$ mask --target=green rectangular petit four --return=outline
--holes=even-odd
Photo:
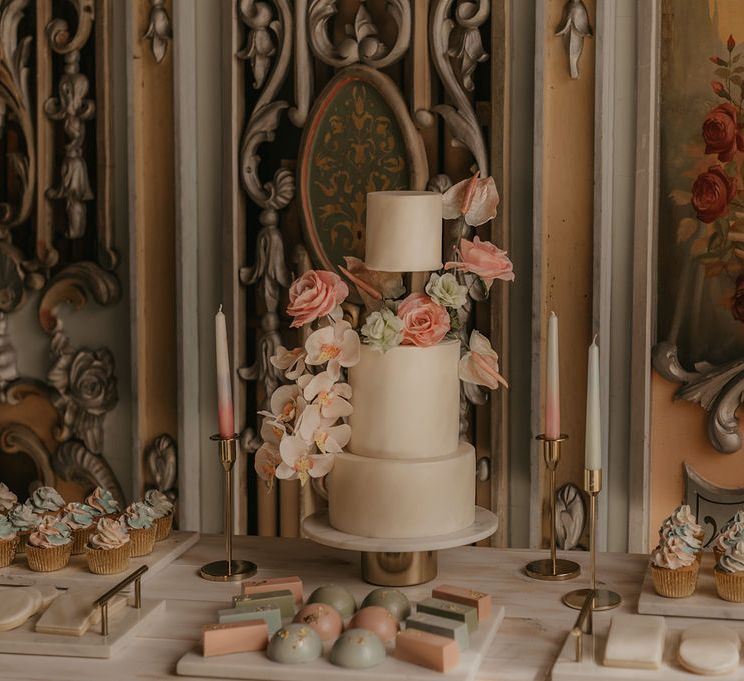
[[[294,616],[295,612],[295,599],[293,593],[289,590],[278,590],[264,593],[233,596],[233,605],[235,608],[252,606],[269,605],[280,609],[282,618],[290,618]]]
[[[478,613],[476,608],[466,605],[434,597],[425,599],[417,604],[417,612],[419,612],[467,623],[469,633],[474,632],[478,626]]]
[[[452,639],[456,641],[461,651],[465,651],[469,646],[469,631],[466,623],[440,617],[423,613],[417,613],[410,616],[405,620],[406,629],[415,629],[436,635]]]
[[[226,623],[243,621],[262,620],[267,624],[270,638],[282,625],[282,616],[280,608],[269,604],[222,609],[218,611],[218,620],[219,624]]]

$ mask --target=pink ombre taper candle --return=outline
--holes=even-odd
[[[215,317],[217,387],[219,432],[222,438],[231,438],[235,434],[234,421],[234,412],[232,398],[229,357],[225,316],[221,305]]]
[[[561,434],[560,423],[560,399],[559,374],[558,316],[552,311],[549,317],[548,326],[547,349],[547,368],[545,414],[545,439],[554,440],[560,438]]]

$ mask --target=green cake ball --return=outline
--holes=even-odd
[[[356,602],[352,594],[344,587],[333,584],[327,584],[315,589],[307,600],[307,604],[316,603],[323,603],[331,606],[337,610],[344,619],[352,616],[356,610]]]
[[[386,588],[379,588],[370,592],[364,600],[362,607],[375,606],[381,606],[388,610],[394,617],[400,621],[405,620],[411,613],[411,605],[409,600],[405,594],[398,590]]]
[[[378,636],[370,631],[362,629],[349,629],[341,635],[332,647],[329,659],[331,663],[337,666],[352,669],[364,669],[376,666],[383,662],[386,656],[385,648]]]
[[[289,624],[277,631],[271,639],[267,649],[267,656],[274,662],[285,664],[292,664],[309,662],[318,658],[322,653],[322,643],[317,633],[309,627],[303,624]]]

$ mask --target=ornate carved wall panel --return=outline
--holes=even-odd
[[[118,260],[111,219],[110,151],[111,147],[109,39],[110,3],[106,0],[8,0],[0,5],[0,264],[0,478],[12,479],[21,497],[37,482],[76,485],[81,491],[100,483],[123,499],[123,491],[105,458],[104,421],[118,401],[116,368],[112,353],[106,347],[79,347],[63,325],[58,311],[64,303],[77,310],[94,300],[97,306],[115,305],[122,295],[116,272]],[[21,376],[15,360],[25,350],[13,342],[15,311],[32,302],[38,306],[38,333],[48,337],[49,367],[35,376]],[[14,464],[20,457],[34,464]]]
[[[240,463],[238,494],[245,508],[237,513],[238,528],[264,534],[297,532],[299,517],[314,506],[312,494],[291,483],[281,483],[268,495],[252,476],[252,455],[258,443],[255,413],[285,377],[268,361],[279,345],[290,347],[299,341],[283,315],[292,278],[309,267],[334,267],[342,254],[363,254],[365,192],[385,188],[428,188],[439,192],[478,169],[485,176],[496,170],[497,184],[502,180],[503,157],[492,167],[492,127],[501,125],[503,111],[491,109],[491,99],[504,105],[503,90],[492,91],[504,78],[492,78],[492,69],[504,69],[502,32],[492,37],[491,24],[506,32],[505,3],[485,0],[296,0],[234,0],[223,16],[225,75],[226,156],[231,180],[225,188],[227,235],[225,261],[229,268],[224,288],[235,335],[233,350],[240,380],[237,411],[245,456]],[[473,412],[472,406],[486,403],[484,394],[471,390],[462,399],[462,432],[473,440],[486,463],[505,460],[505,451],[492,451],[492,444],[505,441],[492,435],[506,426],[502,405]],[[504,493],[491,500],[490,470],[504,471],[500,464],[479,466],[478,502],[498,510],[505,522],[508,501]],[[471,310],[469,323],[491,324],[488,312]],[[386,145],[376,145],[376,134],[385,134]],[[445,227],[449,244],[458,236]]]

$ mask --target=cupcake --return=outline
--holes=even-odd
[[[155,514],[156,537],[156,541],[160,541],[166,538],[171,532],[173,520],[173,504],[166,495],[156,489],[146,491],[144,502],[151,507]]]
[[[85,500],[86,504],[91,507],[100,515],[114,518],[118,516],[120,512],[120,506],[118,502],[109,491],[98,486]]]
[[[95,531],[91,536],[85,551],[90,571],[95,574],[114,574],[126,570],[129,564],[132,545],[125,524],[121,519],[117,520],[107,517],[103,517],[98,520]]]
[[[89,539],[95,528],[95,524],[98,514],[96,510],[87,504],[78,502],[70,502],[63,508],[62,519],[71,529],[73,534],[73,544],[72,555],[79,555],[84,553]]]
[[[704,529],[697,523],[695,515],[692,513],[689,505],[680,505],[663,521],[659,531],[660,537],[667,530],[671,528],[684,528],[685,534],[693,536],[700,544],[697,555],[699,563],[702,553],[702,549],[704,537]]]
[[[35,512],[43,517],[58,514],[64,506],[65,502],[61,495],[53,488],[48,486],[44,486],[36,489],[32,494],[27,503],[31,505]]]
[[[744,602],[744,539],[727,546],[725,552],[717,563],[714,571],[716,588],[719,597],[724,600],[739,603]]]
[[[18,503],[18,497],[9,489],[5,483],[0,482],[0,513],[5,514],[9,513]]]
[[[699,567],[695,551],[682,538],[671,532],[667,532],[661,538],[660,543],[652,553],[651,562],[651,569],[654,588],[657,594],[664,597],[677,598],[690,596],[695,591]]]
[[[744,540],[744,522],[740,523],[734,523],[728,522],[722,529],[713,543],[713,550],[717,564],[729,546],[733,546],[741,540]]]
[[[18,541],[17,532],[15,528],[9,520],[6,515],[0,514],[0,567],[5,567],[11,564],[14,559],[16,552],[16,545]]]
[[[149,506],[143,502],[135,502],[126,508],[125,512],[122,519],[126,524],[132,545],[131,556],[136,557],[142,556],[150,554],[153,550],[156,538],[156,520],[154,510]]]
[[[17,532],[18,536],[17,553],[24,553],[29,535],[38,527],[42,520],[40,516],[28,502],[24,504],[18,504],[8,515],[8,519]]]
[[[29,535],[26,555],[28,566],[31,570],[39,572],[48,572],[58,570],[66,566],[71,555],[73,545],[71,528],[57,517],[50,516],[44,519],[39,526]]]

